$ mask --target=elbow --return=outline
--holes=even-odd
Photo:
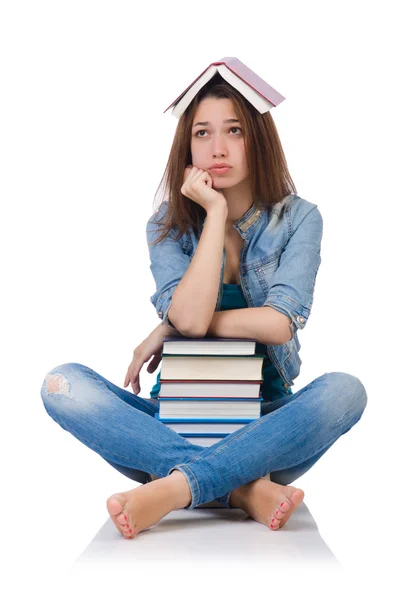
[[[291,326],[292,319],[291,318],[272,306],[265,305],[266,319],[264,327],[266,331],[266,335],[268,339],[268,343],[272,345],[282,345],[293,339],[293,333]]]
[[[204,338],[206,334],[207,331],[203,329],[199,329],[197,326],[191,325],[190,326],[182,328],[180,331],[184,337],[195,338]]]
[[[168,318],[172,323],[175,328],[180,332],[182,336],[186,337],[195,338],[200,338],[205,337],[208,328],[204,330],[204,328],[200,327],[195,323],[190,323],[182,322],[178,317],[172,310],[172,304],[168,312]]]
[[[292,319],[288,318],[288,324],[285,324],[285,326],[282,331],[279,338],[279,344],[281,345],[286,343],[289,341],[291,341],[294,335],[292,332],[291,327],[291,320]]]
[[[282,345],[286,343],[291,340],[293,336],[291,336],[291,332],[289,331],[287,335],[283,335],[283,336],[279,338],[278,343],[278,345]]]
[[[168,321],[172,323],[173,327],[178,330],[180,334],[186,337],[186,327],[181,321],[175,311],[174,307],[171,302],[167,315],[168,319]]]
[[[286,343],[292,339],[290,335],[288,337],[284,335],[282,337],[278,332],[277,335],[275,335],[271,336],[267,335],[267,341],[266,343],[270,345],[277,346],[282,345]]]
[[[186,335],[185,333],[186,337],[197,338],[203,338],[205,337],[207,332],[206,330],[200,330],[191,328],[193,329],[189,330],[187,334]]]

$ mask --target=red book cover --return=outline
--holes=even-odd
[[[224,65],[238,77],[275,107],[286,99],[284,97],[248,67],[235,57],[225,57],[217,61],[211,63],[168,107],[164,112],[166,112],[179,101],[190,88],[211,66]]]

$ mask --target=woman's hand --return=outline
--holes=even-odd
[[[140,345],[135,348],[132,361],[128,368],[124,383],[125,388],[130,383],[135,394],[139,394],[140,390],[139,374],[144,363],[151,359],[150,363],[147,367],[147,372],[152,373],[156,370],[162,358],[163,339],[168,335],[173,335],[180,336],[179,332],[171,330],[166,323],[160,323]]]
[[[222,206],[227,209],[227,203],[224,195],[220,192],[212,189],[213,182],[211,177],[208,172],[190,165],[185,168],[183,185],[181,186],[181,193],[204,208],[207,213],[214,207]]]

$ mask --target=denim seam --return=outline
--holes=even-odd
[[[195,492],[197,496],[197,500],[193,505],[193,493],[192,496],[192,506],[190,506],[191,509],[196,507],[196,506],[200,504],[200,500],[201,496],[199,484],[197,479],[195,475],[191,470],[190,468],[185,465],[182,464],[181,466],[188,471],[191,476],[193,477],[196,488]]]
[[[270,293],[266,299],[266,301],[272,302],[272,297],[278,299],[284,300],[286,299],[290,300],[293,304],[297,306],[307,319],[307,313],[311,314],[310,313],[310,310],[295,299],[291,297],[286,294],[280,295],[282,294],[273,294],[272,296]],[[290,309],[291,311],[291,307],[287,307]],[[310,304],[311,308],[312,304]],[[277,304],[276,301],[275,304]]]

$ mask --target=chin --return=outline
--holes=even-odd
[[[234,187],[242,183],[243,179],[238,178],[234,177],[234,178],[230,177],[230,178],[218,176],[214,178],[214,183],[220,187],[225,188],[229,188]]]

